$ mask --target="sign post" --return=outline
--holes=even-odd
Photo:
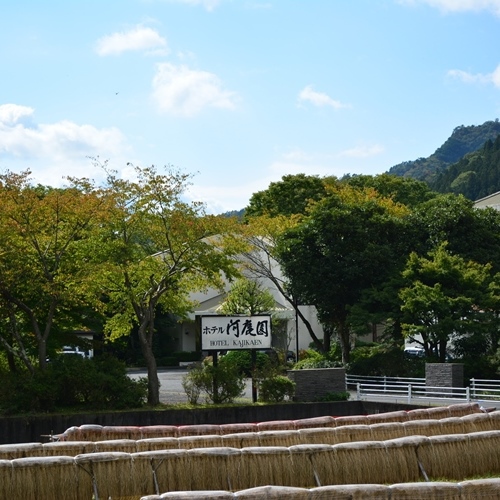
[[[201,342],[202,350],[212,351],[212,355],[215,363],[216,363],[218,351],[233,350],[251,350],[252,354],[252,365],[255,370],[256,350],[271,348],[271,315],[239,316],[207,315],[201,317]],[[252,375],[252,396],[253,402],[257,402],[257,389]]]

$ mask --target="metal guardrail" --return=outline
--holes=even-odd
[[[348,389],[356,392],[357,400],[378,399],[403,400],[409,404],[434,401],[438,403],[444,401],[448,403],[457,401],[462,402],[480,401],[493,402],[500,402],[500,380],[471,379],[470,386],[466,387],[437,387],[427,386],[423,378],[372,377],[371,377],[346,375],[346,384]]]

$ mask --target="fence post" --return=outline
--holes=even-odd
[[[408,404],[411,404],[412,396],[412,388],[411,384],[408,384]]]
[[[467,403],[470,403],[471,398],[470,397],[470,386],[466,387],[466,399]]]
[[[359,382],[356,384],[357,392],[357,400],[360,401],[361,399],[361,385]]]
[[[472,390],[472,395],[475,399],[476,397],[476,393],[475,380],[473,377],[470,381],[471,386]]]

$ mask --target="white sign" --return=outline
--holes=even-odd
[[[269,315],[247,316],[212,316],[201,316],[201,344],[203,350],[224,350],[247,349],[267,349],[271,347],[271,318]]]

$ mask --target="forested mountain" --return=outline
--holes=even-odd
[[[389,174],[414,178],[432,184],[440,174],[442,174],[447,168],[460,160],[469,153],[475,152],[479,149],[489,140],[494,141],[500,133],[500,123],[498,119],[494,121],[489,121],[477,126],[466,126],[462,125],[455,128],[451,136],[430,156],[426,158],[420,158],[414,161],[407,161],[394,166],[389,170]]]
[[[468,154],[458,161],[436,176],[430,183],[431,188],[438,192],[445,193],[450,192],[463,195],[472,200],[477,200],[489,195],[500,190],[500,135],[494,140],[489,139],[478,151]]]

